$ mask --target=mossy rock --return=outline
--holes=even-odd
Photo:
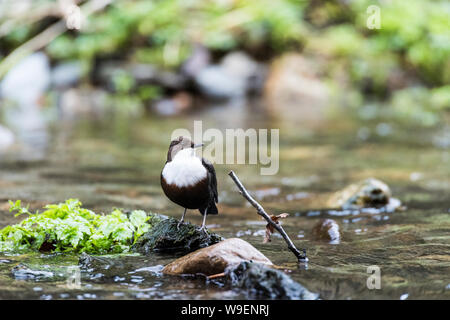
[[[190,223],[183,223],[178,227],[178,220],[173,218],[169,218],[159,222],[147,232],[140,237],[132,247],[132,251],[144,254],[148,254],[152,252],[175,252],[173,251],[189,252],[206,247],[224,240],[224,238],[214,233],[207,231],[201,230],[199,226],[194,225]]]

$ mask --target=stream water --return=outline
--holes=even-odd
[[[353,120],[347,117],[335,117],[310,124],[271,118],[253,106],[235,107],[216,106],[192,112],[189,116],[166,118],[152,116],[131,120],[111,117],[100,121],[89,120],[63,121],[45,130],[46,143],[32,143],[11,148],[0,156],[0,228],[21,220],[8,212],[8,200],[20,199],[33,210],[70,198],[79,198],[84,206],[98,212],[110,212],[113,207],[132,209],[137,208],[179,217],[183,210],[165,198],[160,187],[160,172],[164,164],[171,133],[176,128],[192,129],[194,120],[203,120],[203,128],[280,128],[280,165],[277,175],[261,176],[258,165],[238,165],[216,164],[219,193],[219,216],[208,216],[207,223],[209,229],[227,238],[239,237],[251,243],[277,265],[284,267],[292,278],[324,299],[413,299],[450,298],[450,173],[449,126],[425,130],[389,122]],[[177,256],[156,254],[149,256],[129,255],[110,257],[112,267],[100,273],[81,272],[81,284],[75,288],[67,281],[69,269],[78,264],[78,255],[38,254],[16,255],[0,253],[0,299],[231,299],[246,298],[245,293],[198,279],[163,276],[160,272],[162,266],[173,260]],[[387,183],[395,197],[401,200],[407,210],[389,213],[378,210],[352,211],[324,209],[324,198],[351,183],[373,176]],[[306,248],[309,259],[308,265],[298,268],[295,258],[278,235],[274,235],[272,242],[263,245],[265,223],[239,194],[227,173],[233,169],[244,184],[269,213],[290,213],[282,224],[298,248]],[[312,236],[313,227],[321,218],[332,218],[339,224],[342,235],[341,242],[333,244],[316,240]],[[381,273],[381,289],[367,288],[368,266],[379,266]],[[188,211],[187,220],[200,225],[202,217],[195,211]]]

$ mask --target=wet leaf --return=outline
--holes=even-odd
[[[275,232],[274,226],[268,223],[266,226],[266,231],[263,243],[266,243],[271,242],[271,234]],[[270,215],[271,220],[273,221],[277,224],[279,224],[279,220],[282,219],[286,218],[290,215],[287,213],[283,213],[276,216],[274,215]]]

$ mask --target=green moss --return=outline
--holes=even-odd
[[[10,225],[0,230],[0,251],[21,251],[32,250],[66,252],[86,252],[99,254],[127,252],[132,244],[143,234],[161,219],[157,214],[148,214],[141,210],[135,210],[127,215],[117,208],[107,215],[99,215],[90,210],[81,207],[81,202],[76,199],[69,199],[63,203],[47,205],[42,213],[30,213],[27,208],[21,206],[20,200],[15,202],[10,201],[10,211],[16,211],[18,215],[26,214],[28,217],[16,225]]]

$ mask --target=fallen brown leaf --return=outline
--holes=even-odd
[[[266,243],[271,242],[271,234],[274,233],[275,229],[274,229],[273,225],[272,225],[268,223],[266,226],[266,231],[263,243]],[[289,216],[289,214],[287,213],[283,213],[276,216],[274,215],[270,215],[271,220],[275,222],[277,224],[279,224],[279,219],[283,219]]]

